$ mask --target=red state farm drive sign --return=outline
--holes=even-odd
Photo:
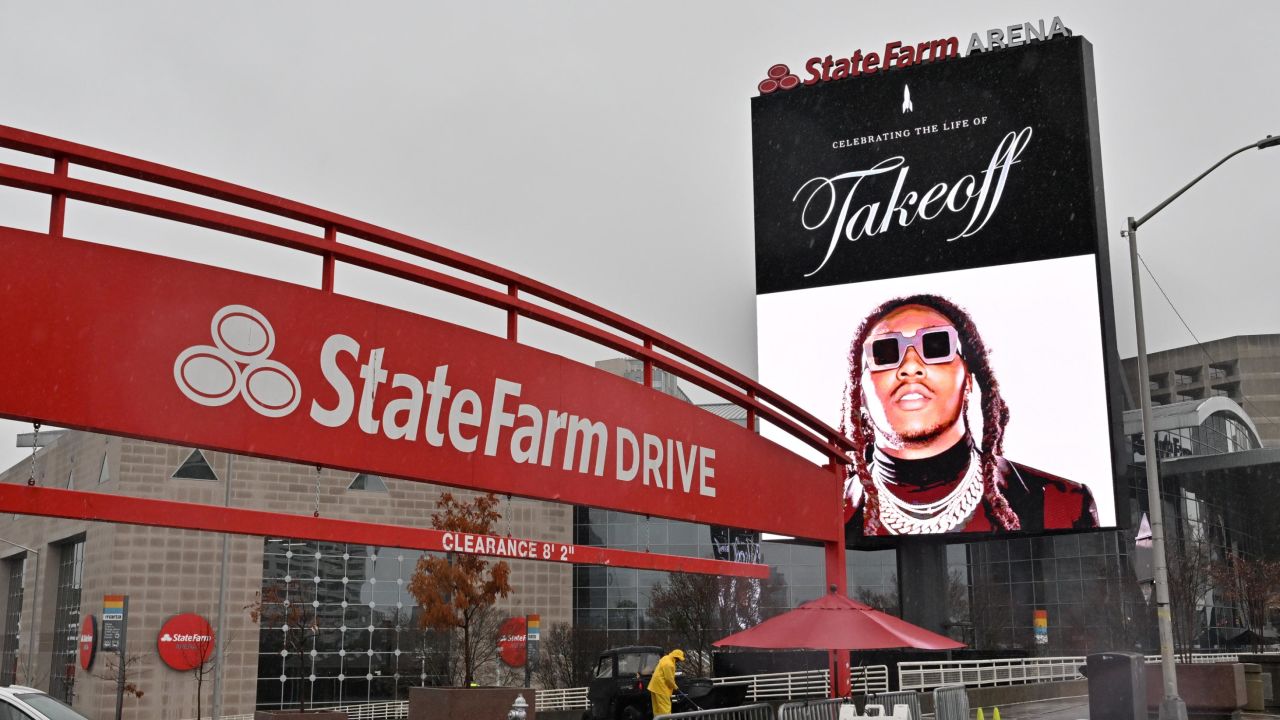
[[[835,476],[745,429],[671,397],[563,357],[441,321],[309,288],[157,256],[14,230],[0,230],[1,285],[4,302],[0,331],[11,351],[0,354],[0,377],[10,378],[0,395],[0,416],[23,419],[475,489],[827,540],[839,535],[840,488]]]
[[[175,670],[186,671],[195,669],[211,657],[215,645],[213,629],[207,619],[194,613],[184,613],[172,617],[162,625],[157,640],[157,650],[163,662]]]
[[[90,670],[95,658],[97,643],[96,621],[94,615],[86,615],[82,620],[78,641],[79,665],[86,671]]]

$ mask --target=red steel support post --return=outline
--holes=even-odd
[[[653,387],[653,370],[651,361],[646,357],[643,362],[643,383],[645,387]],[[652,350],[653,345],[651,339],[646,338],[644,342],[644,346],[646,350]]]
[[[749,431],[756,432],[756,413],[755,408],[749,405],[746,409],[746,426]],[[748,398],[755,400],[756,395],[754,389],[747,389],[747,394]]]
[[[512,341],[518,341],[518,315],[516,310],[513,308],[508,310],[507,317],[507,338]],[[513,284],[508,284],[508,295],[513,299],[518,299],[518,287]]]
[[[50,218],[49,223],[49,234],[54,237],[62,237],[64,229],[66,194],[60,192],[51,194]],[[59,156],[55,161],[54,174],[60,177],[66,177],[68,173],[68,160]]]
[[[834,511],[839,512],[842,520],[837,539],[824,543],[827,588],[847,597],[846,555],[843,516],[844,465],[835,461],[830,466],[839,480],[839,494],[834,500],[833,505]],[[847,650],[833,650],[829,652],[829,665],[833,670],[831,689],[832,697],[848,697],[851,691],[850,680],[850,654]]]
[[[335,256],[331,253],[327,253],[323,256],[322,275],[322,289],[327,292],[333,292],[334,286],[335,262]],[[325,231],[325,241],[332,243],[336,243],[336,227],[332,225],[327,225]]]

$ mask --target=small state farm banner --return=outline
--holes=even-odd
[[[0,290],[6,310],[0,314],[0,335],[17,351],[0,353],[0,377],[13,378],[0,393],[0,416],[462,487],[712,524],[728,524],[821,540],[835,539],[839,532],[840,487],[833,473],[698,407],[563,357],[445,322],[319,290],[153,255],[15,230],[1,230]]]
[[[528,639],[526,621],[525,617],[512,617],[504,621],[499,630],[498,647],[500,657],[505,664],[511,667],[524,667],[527,657]]]

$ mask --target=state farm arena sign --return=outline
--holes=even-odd
[[[215,646],[213,629],[207,619],[195,613],[184,613],[172,617],[162,625],[157,638],[157,650],[162,661],[171,668],[181,671],[193,670],[199,667],[211,657]]]
[[[0,231],[0,258],[22,271],[5,276],[6,313],[0,314],[0,335],[22,351],[0,354],[0,377],[17,378],[0,397],[0,416],[40,419],[50,424],[541,499],[829,540],[839,534],[840,489],[834,474],[693,405],[561,356],[442,321],[310,288],[128,250],[7,229]]]

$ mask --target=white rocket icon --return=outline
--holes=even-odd
[[[913,112],[913,107],[910,95],[909,87],[904,84],[904,97],[902,109],[902,113]]]

